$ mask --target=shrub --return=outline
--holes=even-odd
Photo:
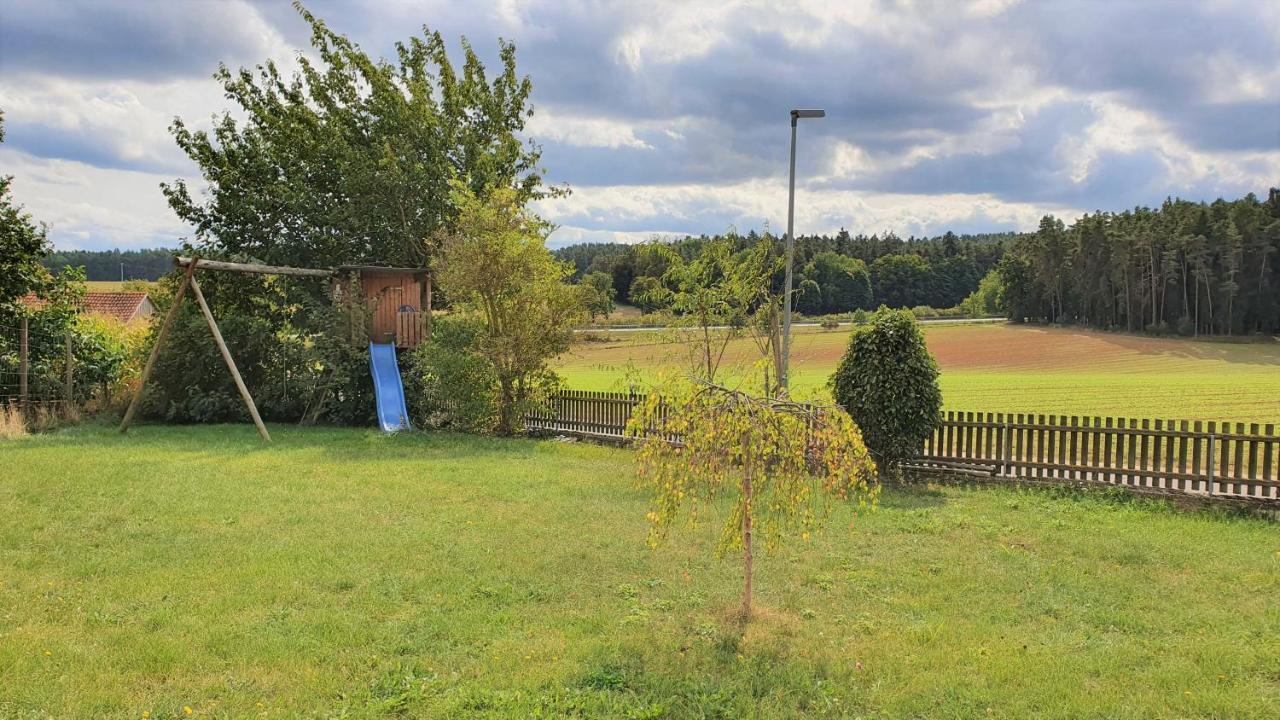
[[[918,454],[923,443],[939,421],[941,400],[937,365],[927,348],[922,332],[911,312],[882,308],[873,315],[869,325],[854,327],[848,347],[831,380],[834,399],[850,414],[861,429],[864,439],[876,462],[883,468],[895,469],[903,460]]]
[[[495,425],[497,410],[493,368],[487,359],[472,350],[477,338],[485,331],[478,318],[463,316],[445,316],[434,320],[429,339],[418,346],[410,356],[413,391],[406,390],[411,414],[430,426],[450,426],[465,430],[486,431]]]

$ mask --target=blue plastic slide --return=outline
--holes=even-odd
[[[412,429],[408,416],[403,385],[397,361],[396,349],[394,343],[376,343],[370,342],[370,364],[377,405],[377,413],[380,426],[383,431],[389,433]]]

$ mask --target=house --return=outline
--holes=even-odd
[[[86,292],[80,310],[86,314],[108,317],[126,324],[147,320],[154,314],[155,309],[146,292]],[[47,303],[31,293],[20,299],[24,305],[33,309],[39,309]]]

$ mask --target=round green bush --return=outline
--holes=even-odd
[[[834,399],[849,413],[861,429],[865,443],[882,470],[893,470],[904,460],[917,455],[940,419],[941,392],[938,383],[938,368],[926,345],[921,329],[911,311],[882,308],[870,317],[870,323],[854,328],[848,347],[831,380]]]

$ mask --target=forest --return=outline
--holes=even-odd
[[[1118,213],[1099,212],[1083,216],[1071,225],[1046,215],[1036,232],[1022,235],[1009,245],[999,266],[1004,304],[1011,319],[1131,331],[1168,332],[1191,336],[1273,333],[1280,329],[1280,189],[1272,188],[1264,202],[1251,193],[1238,200],[1201,203],[1169,199],[1159,209],[1138,208]]]
[[[982,278],[1000,263],[1005,245],[1017,237],[1014,233],[959,235],[950,232],[936,237],[903,239],[895,235],[853,235],[843,230],[834,235],[802,236],[796,240],[796,310],[810,316],[886,306],[952,308],[977,289]],[[647,310],[661,309],[649,303],[650,291],[670,265],[667,254],[659,251],[659,245],[668,246],[686,261],[697,256],[703,246],[714,240],[729,239],[740,252],[765,238],[753,231],[745,235],[703,236],[639,244],[589,243],[558,249],[558,257],[574,264],[576,278],[603,272],[610,277],[616,301],[630,303]]]
[[[56,273],[67,267],[83,267],[88,281],[109,281],[134,280],[155,281],[173,269],[173,258],[175,251],[171,249],[157,249],[88,251],[84,250],[54,250],[40,260],[51,273]]]
[[[1239,199],[1198,202],[1168,198],[1160,207],[1085,214],[1069,225],[1047,214],[1035,232],[900,238],[894,235],[852,235],[843,230],[833,236],[801,236],[796,244],[796,309],[806,315],[840,313],[881,306],[951,308],[962,305],[967,314],[1001,313],[1018,322],[1083,325],[1096,328],[1192,336],[1273,333],[1280,329],[1280,189],[1272,188],[1265,202],[1252,193]],[[604,243],[579,244],[557,250],[558,257],[573,264],[576,277],[608,275],[616,301],[632,303],[647,311],[659,310],[650,299],[669,263],[669,248],[686,260],[695,257],[712,238],[704,236],[631,245]],[[739,251],[757,243],[762,235],[728,236]]]

